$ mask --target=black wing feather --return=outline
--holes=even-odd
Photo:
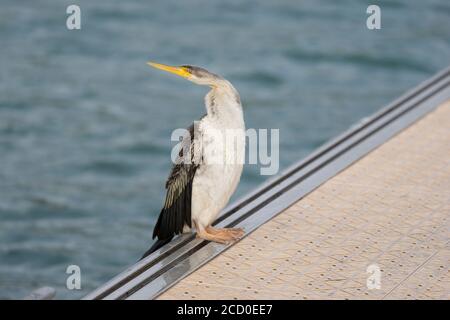
[[[189,128],[190,139],[184,138],[177,162],[173,167],[166,183],[166,187],[167,191],[164,205],[158,219],[153,232],[153,238],[158,237],[158,239],[167,239],[171,238],[175,235],[183,232],[184,225],[191,227],[192,189],[193,180],[197,169],[199,166],[194,157],[195,151],[195,130],[193,124]],[[187,151],[188,154],[182,154]],[[186,161],[187,158],[191,161]]]

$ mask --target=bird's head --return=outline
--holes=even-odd
[[[195,83],[201,85],[205,85],[213,87],[217,86],[223,79],[219,76],[203,68],[198,67],[189,65],[177,66],[170,66],[153,62],[148,62],[147,64],[155,68],[159,69],[175,74]]]

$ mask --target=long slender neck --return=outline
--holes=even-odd
[[[240,118],[236,120],[243,118],[242,112],[242,108],[239,94],[236,90],[231,83],[224,79],[217,82],[217,85],[212,86],[212,88],[205,97],[205,104],[208,116],[215,117],[219,117],[230,116]]]

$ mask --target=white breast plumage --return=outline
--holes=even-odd
[[[245,154],[245,128],[241,106],[238,98],[230,99],[229,93],[219,93],[214,94],[214,104],[207,104],[208,115],[200,122],[199,131],[202,136],[202,148],[203,160],[194,178],[192,196],[192,221],[199,227],[207,227],[216,219],[221,210],[225,207],[236,188],[239,182],[242,171]],[[206,101],[211,101],[211,96],[207,96]]]

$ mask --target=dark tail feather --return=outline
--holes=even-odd
[[[160,248],[171,241],[173,237],[169,237],[171,238],[163,239],[157,239],[157,240],[144,254],[140,259],[141,260]]]

